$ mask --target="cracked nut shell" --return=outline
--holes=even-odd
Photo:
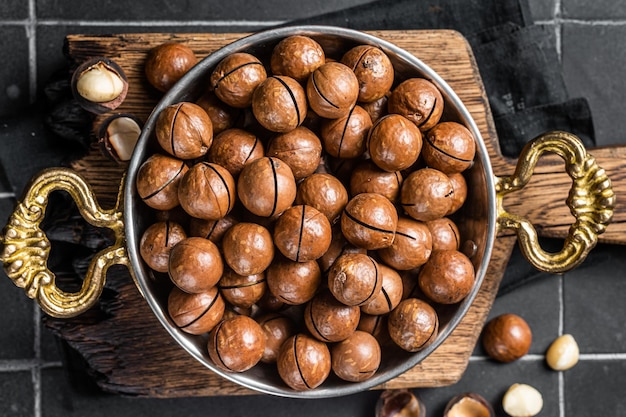
[[[212,123],[207,113],[199,106],[190,102],[181,102],[166,107],[158,115],[155,127],[155,134],[158,142],[163,149],[173,156],[182,159],[193,159],[198,158],[206,154],[212,144],[213,138],[213,130]]]
[[[449,121],[439,123],[427,132],[422,155],[427,165],[448,174],[458,173],[464,171],[472,165],[475,154],[476,145],[471,132],[460,123]]]
[[[397,226],[398,216],[395,206],[385,197],[379,194],[373,193],[362,193],[353,197],[348,203],[345,208],[341,218],[341,230],[347,240],[356,246],[371,250],[379,249],[387,247],[392,244]]]
[[[284,256],[293,261],[301,262],[315,260],[322,256],[329,248],[332,236],[331,225],[326,216],[313,207],[305,205],[296,205],[285,210],[275,223],[273,234],[274,244]]]
[[[360,318],[360,308],[357,306],[349,306],[340,302],[334,297],[330,291],[324,290],[316,295],[306,306],[304,313],[304,319],[305,325],[312,336],[323,342],[339,342],[349,337],[356,331]]]
[[[402,115],[414,123],[422,132],[426,132],[438,123],[443,113],[444,107],[444,100],[442,95],[438,88],[431,82],[422,78],[411,78],[402,82],[394,89],[393,89],[388,101],[388,109],[389,113],[396,113]]]
[[[331,119],[338,118],[348,113],[351,108],[355,105],[358,97],[359,89],[359,84],[355,74],[350,68],[345,65],[338,62],[327,62],[315,70],[308,79],[306,91],[310,107],[315,113],[321,117]]]
[[[144,161],[137,172],[136,187],[139,196],[145,204],[154,209],[164,211],[173,209],[179,205],[178,190],[180,181],[187,171],[188,167],[182,160],[172,157],[160,154],[153,154]]]
[[[193,217],[209,220],[217,220],[224,217],[233,209],[236,200],[235,181],[230,173],[223,167],[217,164],[206,162],[200,162],[191,167],[181,179],[178,190],[178,196],[181,206],[186,213]]]
[[[400,195],[400,203],[402,207],[408,215],[417,220],[424,221],[428,221],[443,217],[450,209],[454,192],[452,185],[447,175],[440,171],[432,168],[422,168],[411,173],[403,182]]]
[[[192,294],[183,291],[177,287],[173,287],[169,295],[167,307],[170,316],[178,328],[189,334],[199,335],[210,331],[222,320],[225,309],[225,303],[217,287],[214,286],[204,292]]]
[[[370,45],[359,45],[347,51],[341,59],[341,62],[351,68],[354,72],[359,82],[359,91],[358,100],[362,102],[369,102],[374,101],[384,96],[387,91],[392,87],[394,79],[394,68],[389,58],[380,48]]]
[[[280,377],[288,386],[295,390],[300,391],[310,390],[319,386],[327,379],[330,374],[331,368],[331,362],[330,351],[325,343],[305,334],[300,333],[291,337],[284,342],[280,350],[277,360],[277,366]]]
[[[227,371],[234,372],[243,372],[255,366],[262,358],[265,348],[265,335],[263,330],[259,324],[253,319],[244,315],[237,315],[222,321],[210,332],[208,346],[208,352],[211,359],[218,367]]]
[[[292,171],[286,163],[277,158],[269,157],[263,157],[245,165],[238,178],[237,187],[238,197],[245,208],[255,215],[263,217],[271,217],[280,214],[292,205],[296,195],[296,183]]]
[[[303,88],[295,79],[285,76],[269,76],[256,87],[253,93],[252,104],[252,111],[259,124],[268,130],[281,133],[288,132],[301,125],[305,120],[308,109],[306,94]]]
[[[255,88],[267,78],[267,73],[261,61],[253,55],[247,53],[239,52],[228,56],[218,63],[210,78],[210,83],[214,92],[219,99],[232,107],[239,108],[244,108],[252,105],[252,98]]]
[[[142,258],[150,268],[158,272],[166,273],[168,270],[169,257],[171,249],[179,242],[187,237],[185,230],[180,224],[170,221],[161,221],[151,225],[143,232],[140,242],[140,254]]]

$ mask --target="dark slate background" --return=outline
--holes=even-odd
[[[495,405],[498,415],[504,415],[499,405],[503,392],[514,382],[530,383],[542,392],[545,403],[541,416],[626,416],[626,330],[624,325],[626,288],[624,247],[600,244],[580,268],[562,275],[535,274],[515,252],[504,282],[515,282],[520,276],[538,278],[498,296],[490,316],[510,311],[524,317],[532,327],[534,338],[530,353],[519,361],[505,365],[487,360],[481,348],[477,346],[463,379],[451,387],[414,390],[427,405],[429,416],[440,416],[447,400],[463,391],[479,392]],[[0,218],[6,220],[27,179],[40,168],[56,165],[68,153],[48,141],[49,133],[42,123],[41,91],[57,71],[64,68],[63,37],[70,33],[112,33],[158,31],[241,31],[258,30],[294,20],[309,19],[369,2],[365,0],[310,1],[268,0],[263,2],[229,1],[117,1],[3,0],[0,4],[0,52],[4,58],[0,67],[0,164]],[[59,342],[41,325],[40,310],[1,273],[0,284],[0,416],[171,416],[248,416],[254,414],[281,416],[372,416],[379,391],[326,400],[293,400],[263,396],[168,399],[138,399],[100,393],[71,383],[73,369],[64,361]],[[529,0],[530,19],[544,30],[557,58],[555,66],[545,70],[560,72],[569,97],[585,99],[592,116],[593,136],[597,145],[626,144],[626,134],[621,125],[626,87],[623,77],[626,64],[626,2],[606,0]],[[544,352],[552,340],[562,333],[572,333],[581,347],[581,361],[575,368],[563,373],[552,372],[544,365]]]

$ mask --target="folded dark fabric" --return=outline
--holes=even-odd
[[[503,155],[514,157],[519,154],[524,144],[523,138],[531,139],[550,130],[561,130],[575,134],[580,138],[585,146],[590,147],[594,146],[593,127],[593,122],[588,102],[586,98],[575,98],[564,102],[547,104],[528,108],[498,117],[494,117],[494,121],[499,134],[499,141],[501,149]],[[506,135],[509,131],[511,136]]]
[[[363,30],[390,29],[455,29],[466,35],[475,33],[510,22],[522,26],[533,24],[528,3],[524,1],[512,0],[436,0],[426,1],[404,0],[382,0],[371,3],[313,17],[289,22],[289,24],[318,24],[333,25]]]

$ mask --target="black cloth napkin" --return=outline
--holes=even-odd
[[[525,143],[539,134],[551,130],[566,130],[579,135],[588,147],[595,144],[591,113],[586,98],[569,98],[561,73],[552,30],[533,24],[526,0],[380,0],[368,4],[291,22],[287,24],[318,24],[333,25],[363,30],[392,29],[454,29],[463,34],[472,46],[490,104],[503,153],[508,156],[516,157]],[[90,117],[74,104],[68,94],[67,77],[61,76],[44,89],[41,102],[23,117],[2,120],[0,138],[6,146],[0,157],[4,177],[0,181],[19,193],[24,187],[26,180],[43,167],[61,165],[73,155],[66,149],[83,150],[89,139],[88,128]],[[516,248],[511,259],[498,294],[503,294],[545,274],[535,271]],[[32,134],[25,138],[14,136],[13,131],[24,132],[32,128]],[[547,245],[558,246],[559,240],[543,240]]]

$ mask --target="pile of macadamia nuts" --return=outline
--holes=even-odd
[[[460,303],[472,290],[476,276],[471,260],[459,249],[461,238],[454,216],[466,199],[467,185],[463,172],[473,164],[476,140],[463,124],[443,119],[444,99],[434,83],[422,78],[399,79],[388,56],[378,46],[358,45],[331,58],[314,38],[295,35],[279,41],[267,63],[248,53],[233,53],[217,64],[210,77],[210,88],[196,102],[178,102],[159,113],[153,137],[159,149],[144,161],[137,174],[136,191],[145,204],[155,210],[155,221],[142,234],[140,254],[151,270],[168,275],[171,288],[167,306],[172,321],[185,333],[208,336],[207,351],[216,366],[230,372],[244,372],[260,362],[274,365],[285,384],[296,391],[318,388],[332,372],[344,381],[360,382],[372,377],[380,366],[382,350],[394,345],[409,352],[418,352],[433,342],[440,328],[436,306]],[[150,65],[148,79],[167,80],[167,62]]]

